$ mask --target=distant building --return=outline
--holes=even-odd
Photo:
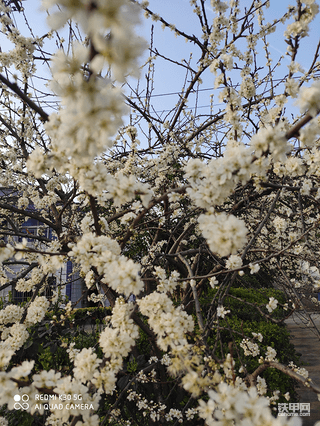
[[[87,301],[85,297],[81,299],[82,294],[86,289],[84,282],[75,267],[71,261],[67,261],[60,270],[48,278],[49,286],[46,291],[47,296],[52,295],[52,290],[56,290],[60,287],[62,297],[67,296],[68,300],[74,303],[80,300],[76,307],[78,308],[87,306]],[[53,238],[52,231],[47,225],[42,223],[36,219],[29,217],[19,228],[19,232],[14,232],[8,216],[0,215],[0,239],[7,243],[11,235],[13,242],[21,242],[23,238],[27,238],[29,246],[33,246],[35,239],[30,237],[42,236],[50,240]],[[6,287],[4,284],[0,284],[0,297],[6,303],[11,296],[12,301],[17,303],[25,301],[32,295],[32,292],[18,292],[15,288],[15,280],[23,271],[29,264],[22,259],[18,261],[15,259],[10,259],[3,265],[5,273],[9,280],[12,284]],[[13,188],[0,188],[0,199],[4,200],[11,203],[18,200],[19,195]],[[34,205],[29,205],[27,209],[35,212]],[[30,273],[24,278],[27,279],[30,277]],[[9,230],[12,229],[12,234]]]

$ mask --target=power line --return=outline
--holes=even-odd
[[[172,96],[170,95],[179,95],[182,93],[180,92],[170,92],[166,93],[152,95],[148,95],[151,97]],[[197,91],[203,91],[216,90],[213,87],[211,88],[198,89]],[[145,98],[148,96],[132,96],[131,98],[134,99]],[[195,89],[192,93],[196,93]]]
[[[151,98],[166,96],[177,95],[181,95],[181,91],[179,92],[171,92],[159,94],[149,95],[148,96],[149,97],[153,97]],[[213,88],[209,88],[199,89],[196,91],[195,90],[190,93],[204,92],[202,91],[217,90],[212,87]],[[135,96],[130,96],[131,99],[143,99],[147,98],[147,96]]]
[[[152,98],[159,97],[177,95],[181,95],[181,91],[179,92],[172,92],[157,94],[151,94],[147,96],[130,96],[131,99],[144,99],[148,97]],[[204,88],[196,90],[194,90],[190,93],[204,92],[205,91],[213,90],[217,90],[225,88],[225,86],[220,86],[217,88],[212,87],[208,88]],[[228,86],[229,87],[236,88],[240,86],[240,85],[238,82],[237,84]],[[273,79],[273,82],[278,82],[284,80],[282,79]],[[292,77],[295,78],[300,78],[298,77]],[[264,82],[263,84],[267,83],[268,82]]]
[[[203,108],[216,107],[220,105],[223,105],[223,103],[217,103],[219,104],[207,105],[199,106],[187,107],[183,109],[185,110],[190,110]],[[168,110],[162,110],[154,111],[157,113],[163,113],[172,111],[175,109],[170,109]],[[134,107],[133,108],[134,110]]]

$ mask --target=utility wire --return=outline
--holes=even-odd
[[[148,97],[154,97],[152,98],[158,97],[176,95],[181,95],[181,91],[179,92],[170,92],[166,93],[154,94],[148,95]],[[217,90],[225,88],[225,86],[220,86],[217,88],[212,88],[214,87],[198,89],[197,91],[195,90],[194,90],[190,93],[202,92],[211,90],[209,91],[212,91]],[[146,98],[146,96],[130,96],[131,99],[142,99]],[[240,86],[240,85],[238,82],[237,84],[228,86],[229,87],[236,88]],[[278,82],[284,80],[282,79],[273,79],[274,82]]]

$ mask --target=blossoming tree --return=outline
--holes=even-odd
[[[0,312],[0,401],[11,411],[22,394],[28,396],[25,412],[42,415],[46,425],[127,425],[131,424],[294,425],[297,420],[273,416],[269,403],[277,399],[279,392],[265,398],[268,385],[262,374],[273,367],[320,393],[320,389],[310,382],[304,369],[279,362],[276,351],[270,346],[262,351],[263,334],[236,331],[227,318],[231,313],[227,301],[233,287],[247,276],[267,274],[277,286],[282,285],[289,300],[281,304],[273,295],[264,306],[241,300],[271,323],[281,322],[274,314],[279,305],[290,315],[298,304],[296,288],[304,281],[318,287],[319,178],[320,84],[319,41],[309,37],[309,27],[320,9],[315,0],[298,0],[270,24],[264,17],[270,1],[211,0],[213,15],[208,13],[208,0],[189,1],[200,27],[187,34],[156,12],[156,2],[125,0],[43,1],[52,31],[40,37],[25,34],[17,23],[22,16],[28,24],[27,14],[19,1],[0,1],[1,35],[9,39],[0,52],[1,110],[0,114],[1,186],[15,190],[19,199],[4,191],[0,203],[2,245],[0,249],[2,289],[14,285],[19,292],[33,292],[25,306],[6,302]],[[45,294],[49,278],[69,259],[77,265],[88,289],[101,288],[111,304],[111,311],[99,336],[99,348],[68,349],[72,366],[71,375],[53,369],[35,372],[32,358],[15,365],[14,357],[58,300],[58,288],[49,299]],[[152,41],[150,47],[135,31],[142,14],[189,44],[194,57],[181,60],[164,55]],[[178,89],[179,99],[166,115],[157,112],[153,104],[155,63],[162,59],[186,74]],[[206,115],[189,101],[211,77],[220,99],[218,110],[212,105]],[[268,39],[285,24],[286,57],[273,62]],[[37,220],[53,234],[27,235],[32,247],[24,237],[23,224],[29,217]],[[309,64],[298,64],[299,53],[307,43],[315,47]],[[16,277],[8,279],[8,268],[16,261],[23,266]],[[259,358],[259,365],[250,372],[246,367],[247,357]],[[51,71],[50,94],[44,83],[44,68]],[[47,408],[39,402],[39,395],[51,396]],[[148,347],[142,355],[138,343],[143,338]],[[236,335],[242,336],[239,348],[233,343]],[[72,395],[81,395],[81,402],[71,402]],[[52,39],[60,49],[51,53]],[[136,87],[133,79],[145,75]],[[72,307],[69,302],[65,315],[71,315]],[[229,332],[227,343],[222,339],[223,332]]]

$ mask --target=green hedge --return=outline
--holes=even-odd
[[[105,317],[111,315],[111,308],[88,308],[75,310],[69,318],[65,318],[65,311],[56,307],[54,311],[48,313],[40,325],[29,329],[30,337],[24,346],[15,356],[12,360],[10,368],[26,359],[35,360],[34,372],[42,370],[58,369],[64,374],[71,374],[73,365],[69,358],[66,347],[73,343],[75,349],[79,349],[93,347],[99,357],[103,355],[98,343],[99,330],[103,327]],[[241,364],[236,355],[238,351],[245,363],[248,372],[252,373],[259,365],[259,357],[245,356],[240,345],[243,338],[252,338],[252,332],[261,333],[264,337],[262,344],[254,340],[260,347],[261,355],[265,354],[268,345],[272,347],[277,351],[277,357],[281,363],[286,364],[291,360],[299,364],[293,345],[289,341],[289,335],[284,325],[278,325],[266,320],[257,310],[255,306],[261,306],[262,311],[268,313],[265,306],[268,302],[270,297],[275,297],[281,304],[285,304],[285,297],[281,292],[273,289],[251,289],[235,288],[230,290],[230,295],[225,298],[224,306],[232,311],[223,319],[219,319],[222,347],[218,344],[215,353],[220,359],[223,350],[224,355],[230,352],[230,342],[234,341],[232,349],[236,363],[234,372],[238,372]],[[147,365],[151,349],[148,337],[141,330],[139,340],[131,355],[125,360],[123,369],[118,380],[118,388],[123,389],[136,373]],[[274,369],[270,369],[263,372],[260,376],[266,379],[268,386],[268,396],[272,396],[272,391],[278,389],[283,393],[290,392],[290,402],[295,402],[297,398],[294,390],[294,382],[284,374]],[[44,424],[44,416],[35,415],[31,423],[31,416],[25,413],[8,412],[5,406],[0,410],[0,414],[10,419],[10,425],[28,426]],[[201,300],[204,317],[218,291],[211,288]],[[102,398],[99,410],[102,416],[114,401],[115,395]],[[214,324],[208,337],[208,344],[212,351],[217,332]],[[272,317],[283,318],[287,313],[281,305],[272,314]],[[182,401],[188,397],[182,389],[177,386],[175,399]],[[152,390],[147,383],[143,388],[139,385],[139,392],[147,392],[146,396],[152,397]],[[84,330],[87,325],[92,326],[89,333]],[[234,330],[233,337],[230,336],[229,328]],[[189,336],[192,341],[198,336]],[[278,402],[287,402],[281,397]],[[232,296],[245,300],[242,302]],[[244,302],[249,302],[254,306],[250,306]],[[147,320],[141,316],[143,322]],[[167,377],[169,385],[171,379]]]
[[[269,288],[254,288],[249,289],[239,288],[232,288],[224,301],[224,307],[231,311],[224,319],[220,318],[218,322],[219,327],[220,339],[222,343],[222,348],[219,340],[214,354],[219,357],[231,351],[229,347],[231,341],[236,345],[242,359],[245,362],[248,373],[252,373],[259,365],[259,357],[264,356],[268,346],[276,350],[279,362],[286,365],[292,360],[296,365],[300,364],[298,355],[295,350],[294,346],[290,343],[290,336],[283,322],[277,324],[268,319],[257,310],[258,306],[262,312],[278,320],[284,319],[288,315],[288,311],[285,306],[286,300],[285,296],[281,291]],[[275,369],[267,369],[259,376],[266,379],[268,386],[268,391],[267,395],[271,397],[274,390],[280,390],[282,394],[289,392],[290,396],[290,402],[297,402],[297,395],[295,389],[296,382],[280,371]],[[260,351],[260,355],[255,357],[251,356],[245,356],[240,344],[244,338],[248,338],[259,345]],[[210,305],[210,299],[213,301],[219,289],[210,289],[205,297],[201,301],[205,306],[208,313]],[[279,303],[277,308],[270,314],[266,307],[270,297],[277,299]],[[212,350],[217,337],[217,330],[214,324],[210,332],[209,344]],[[262,333],[263,339],[261,343],[256,339],[253,338],[253,333]],[[237,372],[241,365],[239,359],[235,357],[236,364],[235,368]],[[287,402],[282,396],[277,402]],[[231,336],[229,329],[233,331]],[[234,347],[234,353],[237,353]]]

